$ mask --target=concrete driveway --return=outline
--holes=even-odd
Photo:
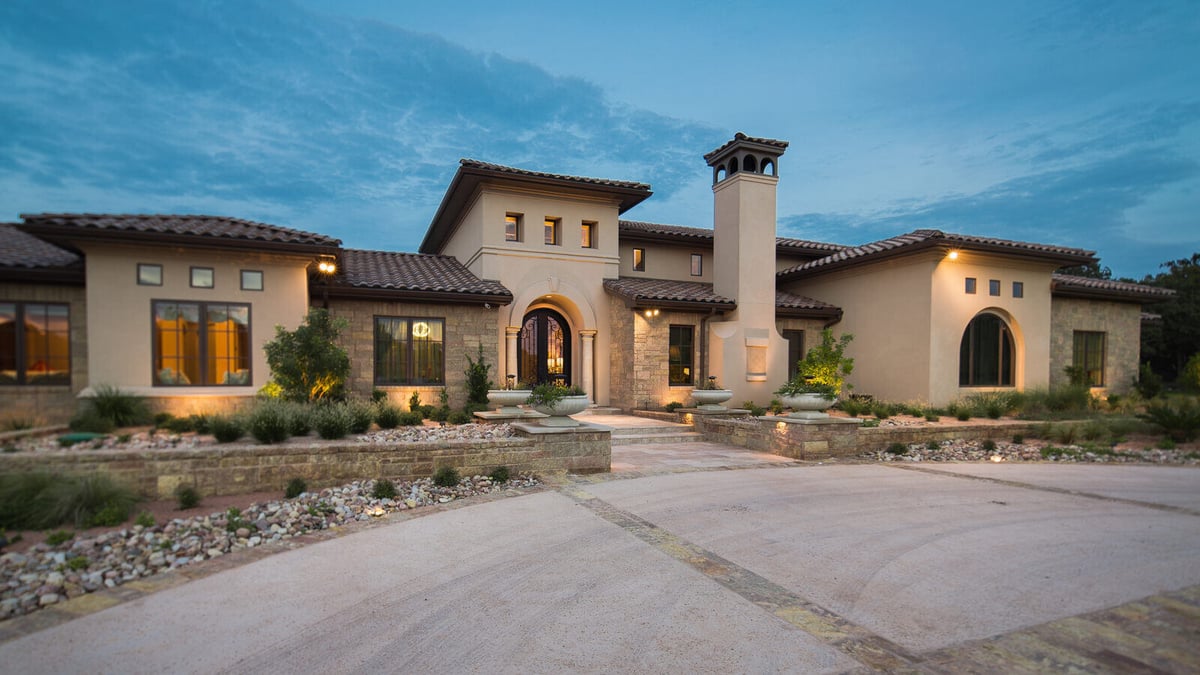
[[[632,479],[584,478],[541,493],[487,502],[374,528],[272,556],[137,599],[0,645],[0,662],[5,672],[311,672],[384,671],[437,672],[826,672],[910,669],[929,672],[1157,669],[1174,673],[1200,669],[1200,470],[1149,466],[961,465],[814,465],[666,474]]]

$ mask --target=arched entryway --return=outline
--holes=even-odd
[[[960,344],[960,369],[959,386],[989,386],[1008,387],[1014,385],[1014,347],[1012,333],[1006,321],[996,314],[982,312],[973,318],[964,331]]]
[[[567,385],[571,385],[571,338],[569,325],[564,317],[553,309],[544,308],[531,311],[525,315],[518,338],[518,381],[541,383],[553,381]]]

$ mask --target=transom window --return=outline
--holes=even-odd
[[[584,221],[581,225],[581,248],[596,248],[595,237],[596,223]]]
[[[1073,340],[1073,366],[1082,369],[1089,386],[1096,387],[1105,386],[1105,332],[1074,331]]]
[[[560,241],[560,219],[552,218],[547,218],[544,222],[544,241],[545,245],[559,245]]]
[[[960,346],[960,386],[1013,386],[1013,344],[1010,330],[1004,320],[994,314],[983,313],[976,316],[968,325],[964,332]]]
[[[670,325],[669,330],[669,386],[694,384],[693,366],[694,362],[694,326],[686,325]]]
[[[153,301],[154,320],[152,340],[154,386],[245,386],[251,384],[250,361],[250,306],[245,304]]]
[[[70,384],[70,333],[68,304],[11,302],[0,302],[0,385],[51,385]]]
[[[633,256],[632,267],[633,271],[645,272],[645,250],[642,248],[633,248]]]
[[[378,385],[435,385],[444,383],[444,319],[431,318],[375,316],[374,382]]]
[[[507,214],[505,217],[505,241],[520,241],[520,234],[521,214]]]

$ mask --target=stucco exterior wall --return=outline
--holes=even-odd
[[[305,318],[309,303],[306,270],[310,257],[273,255],[237,250],[223,251],[161,247],[139,247],[89,243],[82,246],[86,256],[88,317],[87,321],[88,381],[91,386],[106,384],[150,398],[224,399],[241,396],[252,397],[271,377],[261,345],[274,337],[277,324],[293,330]],[[156,300],[245,303],[250,306],[251,384],[247,386],[153,386],[152,302]],[[160,286],[137,285],[137,263],[161,264],[164,283]],[[211,267],[214,272],[214,288],[190,288],[190,267]],[[240,271],[244,269],[263,271],[263,291],[241,291]]]
[[[423,404],[437,405],[442,386],[384,386],[374,384],[374,324],[376,316],[437,318],[445,320],[444,338],[445,384],[451,408],[460,408],[466,404],[467,393],[465,388],[467,357],[478,358],[478,345],[483,345],[486,361],[492,366],[490,377],[499,387],[503,382],[504,374],[498,370],[495,356],[498,338],[494,329],[497,309],[488,310],[480,305],[466,305],[427,303],[411,303],[365,300],[333,299],[330,303],[330,311],[335,317],[344,318],[350,323],[339,339],[339,344],[346,349],[351,360],[351,374],[347,389],[354,397],[369,398],[376,387],[386,392],[391,402],[407,410],[409,398],[414,391],[419,393]]]
[[[636,241],[625,240],[620,243],[620,276],[627,277],[677,280],[712,283],[714,263],[712,246],[674,246],[656,242]],[[633,248],[645,249],[645,271],[633,271]],[[702,276],[691,276],[691,254],[700,254],[702,258]]]
[[[1050,386],[1060,386],[1070,383],[1064,369],[1074,363],[1074,331],[1092,331],[1105,333],[1104,386],[1092,389],[1098,392],[1124,393],[1130,390],[1137,375],[1140,358],[1141,307],[1137,304],[1073,298],[1054,297],[1051,304],[1052,318],[1052,333],[1050,347]]]
[[[87,323],[88,319],[85,289],[80,286],[16,283],[0,283],[0,301],[63,303],[68,304],[71,384],[27,386],[0,386],[0,423],[16,417],[43,423],[61,423],[70,419],[77,410],[77,395],[88,384]]]

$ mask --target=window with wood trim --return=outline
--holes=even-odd
[[[173,301],[154,301],[152,336],[153,382],[154,386],[247,386],[251,384],[251,337],[250,306],[246,304]]]
[[[444,318],[376,316],[374,338],[374,381],[376,385],[439,385],[445,383],[444,366]]]
[[[561,232],[560,234],[561,219],[555,218],[546,218],[544,222],[544,245],[559,245],[561,242]]]
[[[1105,348],[1106,336],[1105,332],[1085,331],[1073,331],[1073,366],[1082,371],[1089,386],[1094,387],[1105,387]]]
[[[669,347],[668,356],[669,386],[675,386],[694,385],[694,339],[695,327],[690,325],[670,325],[669,330]]]
[[[69,309],[67,304],[0,301],[0,385],[70,385],[70,332]]]
[[[505,240],[515,242],[521,241],[521,226],[522,214],[510,213],[505,215]]]
[[[583,221],[581,224],[581,248],[596,248],[596,231],[597,225],[595,222]]]
[[[645,248],[634,248],[633,250],[632,271],[645,272]]]
[[[703,258],[702,254],[691,254],[690,265],[690,272],[691,276],[703,276]]]

